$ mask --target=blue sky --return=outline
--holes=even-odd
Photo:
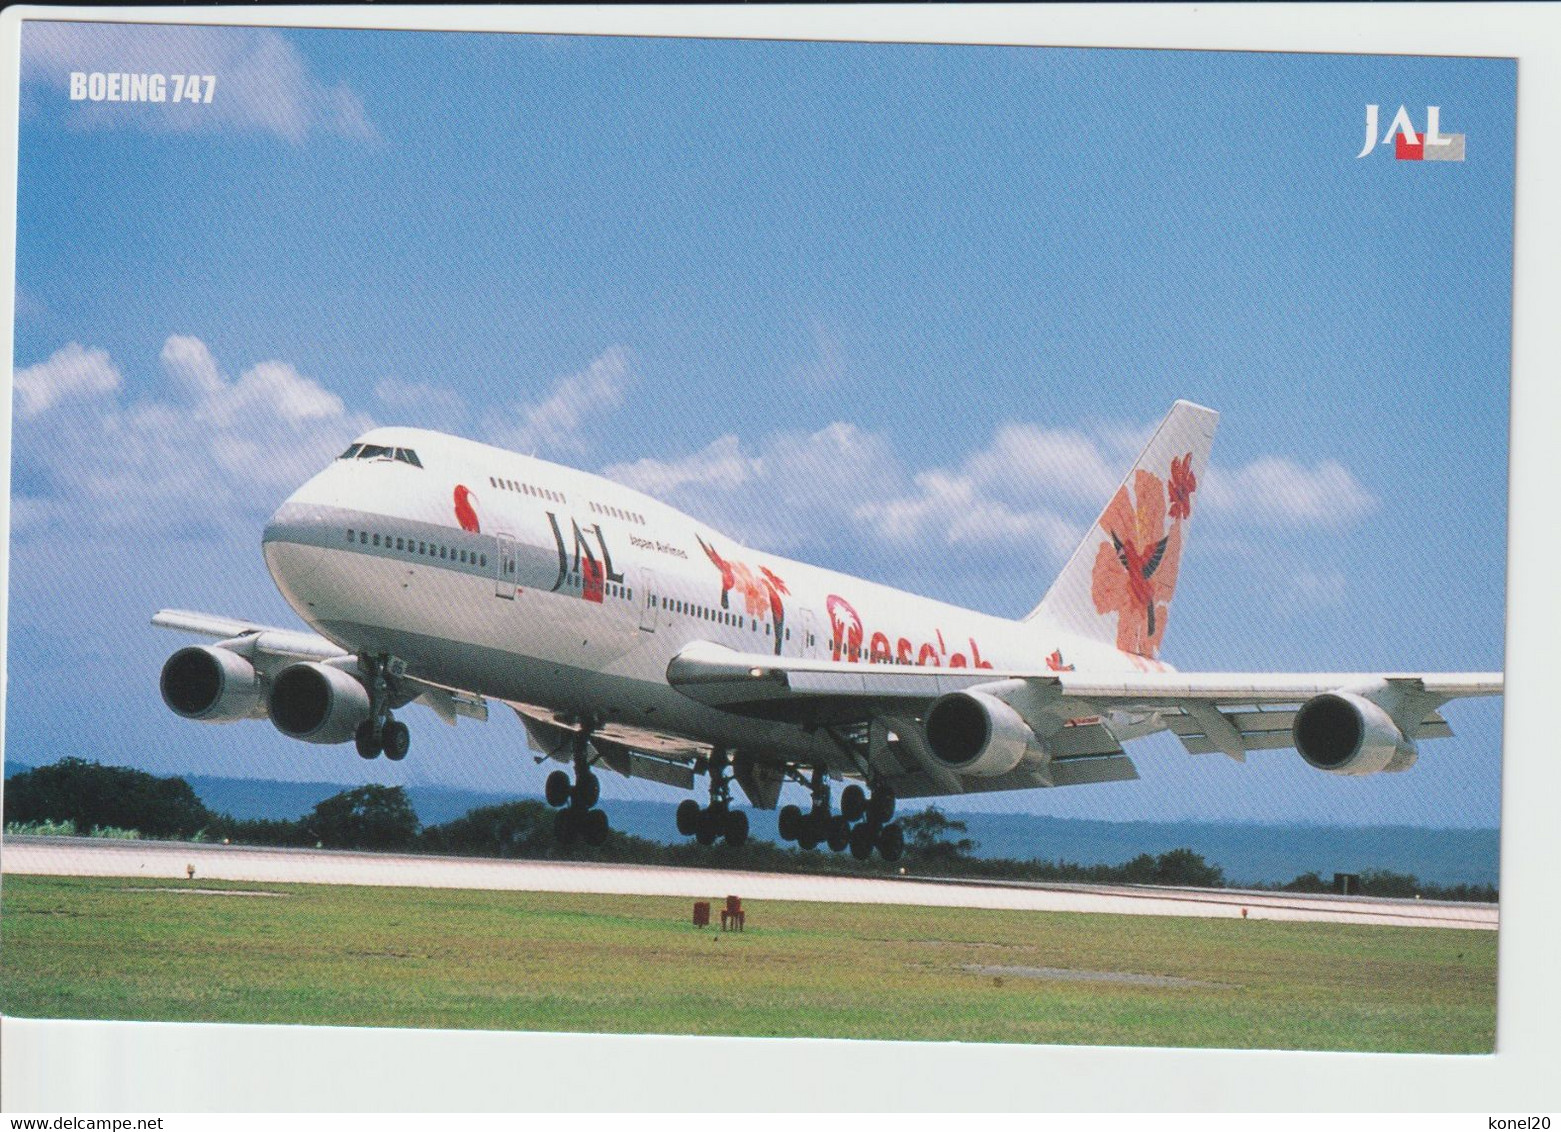
[[[263,723],[207,728],[175,719],[156,697],[156,671],[180,638],[146,625],[155,608],[177,606],[296,624],[262,567],[259,527],[286,494],[369,422],[426,424],[533,451],[648,488],[755,545],[1012,617],[1030,609],[1172,399],[1184,396],[1222,411],[1206,499],[1186,553],[1165,655],[1182,669],[1499,669],[1503,642],[1515,65],[1499,60],[696,41],[378,32],[30,25],[23,35],[7,754],[34,763],[71,753],[163,771],[539,789],[517,721],[447,728],[416,711],[414,755],[398,768],[284,740]],[[1496,824],[1499,793],[1500,701],[1453,705],[1456,739],[1426,744],[1413,772],[1342,781],[1308,770],[1292,752],[1255,755],[1245,768],[1156,739],[1135,744],[1139,783],[981,798],[973,807],[1087,817]],[[1397,163],[1388,147],[1360,160],[1365,104],[1440,109],[1442,132],[1467,135],[1465,163]],[[211,106],[70,103],[71,70],[211,72],[219,79]],[[619,795],[669,796],[634,782]]]

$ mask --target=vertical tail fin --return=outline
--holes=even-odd
[[[1205,475],[1219,413],[1179,399],[1154,433],[1138,460],[1039,605],[1024,620],[1111,645],[1122,651],[1149,658],[1157,656],[1165,632],[1187,528],[1198,503],[1196,495],[1200,478]]]

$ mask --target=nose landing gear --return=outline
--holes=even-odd
[[[549,775],[545,784],[545,796],[549,805],[559,809],[554,825],[554,836],[559,843],[567,846],[578,838],[593,846],[601,846],[607,839],[610,827],[606,812],[594,808],[600,796],[600,781],[590,768],[589,739],[594,728],[588,723],[583,723],[575,738],[573,755],[574,773],[573,782],[567,772],[558,769]]]
[[[677,831],[685,836],[693,836],[701,845],[710,846],[723,837],[728,846],[738,847],[746,842],[750,830],[746,812],[731,809],[730,780],[727,776],[729,765],[729,752],[719,749],[712,753],[709,766],[710,785],[709,789],[710,801],[708,806],[702,808],[691,798],[680,803],[676,812]]]
[[[892,790],[883,783],[875,787],[870,796],[854,783],[841,792],[839,813],[831,813],[830,792],[822,767],[814,767],[809,784],[813,806],[805,813],[796,805],[783,806],[778,816],[779,833],[783,840],[794,841],[803,849],[812,849],[823,843],[836,853],[848,850],[858,860],[868,860],[876,847],[884,861],[893,862],[903,856],[904,840],[902,828],[892,821],[896,804]]]

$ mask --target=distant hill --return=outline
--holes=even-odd
[[[1323,874],[1384,870],[1413,874],[1429,884],[1498,884],[1499,831],[1494,829],[1433,829],[1414,827],[1344,827],[1226,823],[1113,822],[1056,818],[1022,814],[959,813],[953,805],[942,804],[943,811],[967,824],[978,856],[1072,861],[1084,864],[1120,864],[1144,852],[1154,855],[1185,846],[1221,867],[1232,884],[1284,882],[1309,871]],[[351,787],[338,783],[306,783],[185,775],[187,781],[210,809],[240,818],[295,819],[323,799]],[[514,795],[439,787],[411,787],[406,791],[423,825],[443,824],[475,808],[537,795]],[[661,842],[677,842],[673,803],[613,799],[608,805],[614,829]],[[753,836],[778,841],[774,812],[749,811]],[[25,764],[7,762],[7,776],[30,768]],[[922,808],[924,802],[902,803],[902,813]]]

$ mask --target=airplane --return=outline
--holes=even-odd
[[[694,791],[696,776],[708,777],[706,805],[686,798],[675,811],[678,831],[706,845],[746,841],[748,816],[732,804],[734,780],[755,809],[774,810],[786,781],[807,789],[811,807],[783,806],[777,824],[785,842],[895,861],[905,850],[895,799],[1118,782],[1139,777],[1122,743],[1168,729],[1191,754],[1220,753],[1242,762],[1249,752],[1293,747],[1312,768],[1346,777],[1404,771],[1416,762],[1418,741],[1452,734],[1439,709],[1452,698],[1501,694],[1502,673],[1179,673],[1159,657],[1219,414],[1178,400],[1036,608],[1015,622],[756,550],[649,496],[596,475],[430,430],[382,426],[365,433],[282,504],[263,530],[263,555],[275,584],[312,633],[180,610],[158,611],[152,623],[218,640],[177,650],[161,668],[161,697],[178,716],[213,723],[266,718],[285,735],[314,744],[353,744],[364,759],[407,757],[411,733],[394,713],[420,702],[452,726],[460,716],[485,720],[490,701],[510,706],[542,761],[562,762],[544,782],[559,841],[601,845],[609,834],[597,769]]]

